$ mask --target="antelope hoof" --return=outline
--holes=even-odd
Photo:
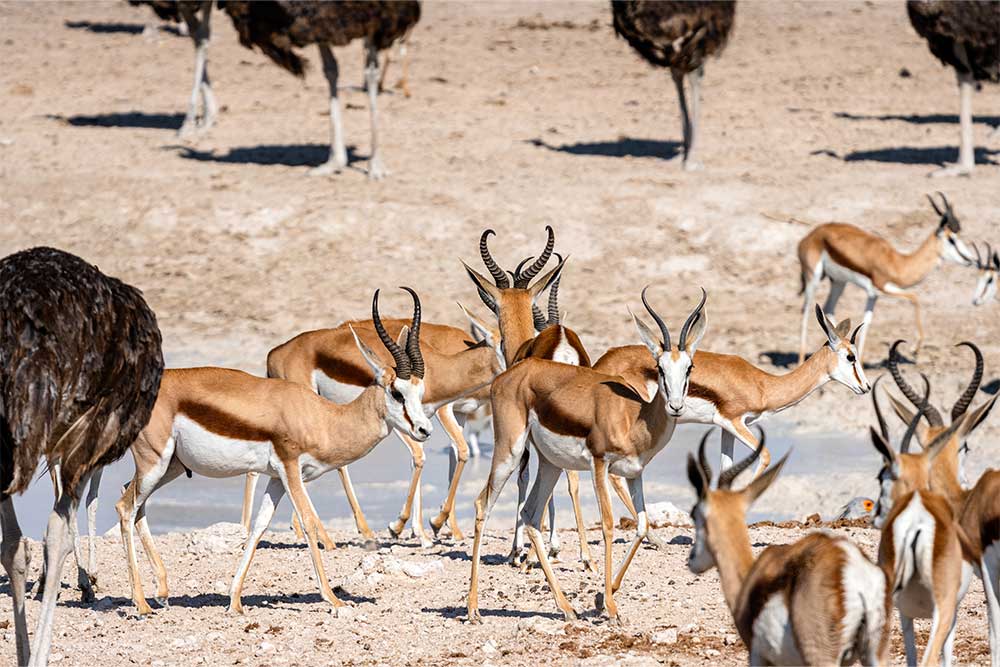
[[[563,610],[564,620],[568,622],[577,621],[578,617],[575,611],[571,607]]]
[[[136,610],[139,616],[144,616],[152,614],[152,609],[144,599],[136,602]]]
[[[235,614],[242,615],[244,614],[244,610],[240,600],[238,599],[231,599],[231,602],[227,610],[230,613]]]
[[[95,592],[92,586],[90,584],[81,587],[81,602],[85,604],[93,604],[96,600]]]
[[[651,530],[647,532],[645,537],[648,542],[658,550],[667,550],[668,546],[667,542],[660,537],[656,535]]]
[[[370,538],[364,540],[362,547],[365,551],[377,551],[378,546],[375,540]]]
[[[548,558],[553,562],[560,562],[559,560],[560,546],[551,546],[548,552]]]
[[[154,598],[154,599],[160,607],[165,609],[170,607],[168,597],[164,595],[165,596],[158,596]]]
[[[608,621],[608,626],[620,628],[624,626],[624,620],[619,613],[613,616],[609,616]]]
[[[468,612],[468,621],[470,624],[481,625],[482,623],[482,619],[478,609],[470,609]]]
[[[465,540],[465,536],[457,526],[457,525],[452,528],[451,534],[454,541],[461,541]]]
[[[405,524],[401,520],[397,520],[397,521],[389,524],[387,528],[392,538],[397,540],[400,538],[403,528]]]
[[[519,567],[526,563],[528,555],[528,549],[523,547],[514,547],[510,553],[507,560],[512,567]]]
[[[582,561],[584,572],[596,573],[598,572],[596,565],[593,561],[586,559]]]

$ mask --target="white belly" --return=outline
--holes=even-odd
[[[586,471],[591,469],[592,456],[586,446],[585,439],[556,433],[546,428],[539,423],[535,411],[530,411],[529,416],[529,427],[534,444],[539,451],[550,463],[566,470]]]
[[[716,423],[717,410],[715,404],[709,401],[702,399],[688,396],[685,400],[685,405],[684,412],[676,419],[680,423],[689,423],[712,424]]]
[[[299,462],[303,481],[310,482],[333,469],[333,467],[316,459],[308,454],[302,454],[299,458]]]
[[[248,441],[233,439],[213,433],[183,414],[178,414],[174,420],[172,431],[175,443],[174,454],[186,468],[200,475],[216,478],[235,476],[250,472],[272,475],[277,464],[271,441]]]
[[[335,403],[344,404],[351,402],[364,391],[365,387],[358,386],[339,382],[331,378],[318,369],[314,369],[312,375],[312,380],[314,388],[320,396]]]
[[[772,594],[753,623],[753,651],[766,663],[781,665],[799,665],[804,663],[796,646],[783,593]]]
[[[822,261],[823,269],[826,274],[833,282],[844,283],[851,283],[860,287],[869,293],[873,293],[875,289],[869,277],[851,270],[843,266],[836,263],[824,252],[822,256]]]

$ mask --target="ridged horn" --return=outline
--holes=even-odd
[[[698,449],[698,461],[699,465],[702,469],[709,484],[711,483],[713,472],[708,462],[706,451],[706,447],[709,437],[714,429],[714,427],[711,427],[705,431],[700,441]]]
[[[671,350],[671,344],[669,332],[666,325],[662,319],[649,304],[646,297],[646,293],[649,288],[649,284],[643,288],[641,295],[641,299],[647,311],[657,324],[661,333],[662,341],[664,350]]]
[[[392,354],[396,368],[396,376],[401,379],[409,379],[411,372],[411,368],[409,359],[407,355],[400,347],[388,334],[385,329],[380,317],[378,308],[379,290],[375,290],[372,305],[372,319],[377,333],[386,348]]]
[[[880,407],[877,395],[877,390],[879,382],[885,377],[884,374],[878,377],[873,384],[871,393],[877,421],[879,425],[879,429],[882,436],[886,443],[890,442],[890,438],[888,426]]]
[[[550,325],[544,314],[538,306],[533,303],[532,306],[532,310],[533,324],[536,332],[542,332]]]
[[[720,474],[719,480],[717,485],[719,489],[729,489],[737,477],[755,463],[766,444],[766,435],[761,427],[757,427],[760,434],[758,446],[751,455]]]
[[[554,246],[554,232],[551,226],[546,225],[547,237],[547,241],[545,247],[537,260],[521,273],[519,275],[520,280],[523,281],[525,288],[529,284],[532,279],[542,270],[552,254]]]
[[[683,326],[680,335],[679,347],[682,350],[686,349],[687,336],[692,325],[696,322],[704,307],[707,299],[707,291],[702,287],[702,297],[700,303],[688,317]]]
[[[930,384],[926,375],[921,372],[920,375],[924,382],[925,388],[924,397],[920,404],[915,405],[918,409],[908,425],[900,445],[900,453],[908,453],[911,440],[915,432],[920,419],[924,414],[929,404],[928,400],[930,393]]]
[[[411,364],[412,374],[419,378],[423,378],[425,373],[425,366],[419,344],[420,329],[421,321],[421,304],[418,296],[414,290],[405,286],[399,287],[408,292],[411,296],[414,302],[414,311],[410,331],[408,335],[406,347],[406,352]]]
[[[963,393],[958,399],[954,405],[951,412],[951,419],[953,422],[960,416],[965,413],[979,389],[981,382],[984,368],[983,355],[977,346],[971,342],[967,341],[962,341],[955,347],[965,346],[970,348],[973,352],[976,358],[976,363],[974,372],[971,381]]]
[[[494,280],[497,287],[505,289],[510,287],[510,283],[506,273],[502,270],[493,258],[488,247],[488,237],[495,234],[494,229],[487,229],[482,233],[479,247],[481,256],[484,263]]]
[[[914,406],[919,408],[921,403],[921,399],[914,389],[909,385],[903,377],[898,367],[899,354],[897,350],[898,345],[904,343],[904,340],[900,339],[893,343],[890,349],[889,360],[888,364],[890,372],[898,388],[904,395]],[[925,415],[930,425],[939,427],[944,425],[942,417],[936,408],[928,402],[926,406]]]
[[[561,280],[561,273],[552,284],[549,289],[548,302],[547,306],[548,324],[550,326],[559,324],[561,319],[558,306],[558,294],[559,284]],[[563,259],[559,253],[554,253],[559,263],[562,263]]]

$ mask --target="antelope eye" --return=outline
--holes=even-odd
[[[856,360],[856,356],[852,353],[848,353],[847,357],[847,361],[850,363],[854,363]]]
[[[390,392],[392,398],[400,403],[404,403],[404,398],[402,394],[397,389],[393,387]]]

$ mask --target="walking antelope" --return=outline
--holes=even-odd
[[[935,664],[943,652],[945,666],[951,664],[957,609],[967,590],[972,571],[968,542],[955,520],[955,512],[946,497],[930,490],[930,464],[965,422],[968,415],[962,415],[929,443],[924,454],[915,455],[908,452],[910,442],[923,412],[922,408],[911,420],[903,437],[898,454],[889,444],[887,431],[870,428],[871,441],[883,458],[884,464],[878,476],[881,486],[874,523],[882,532],[879,549],[879,563],[892,578],[892,598],[899,611],[908,665],[917,665],[913,618],[932,618],[932,627],[921,665]],[[924,376],[926,402],[930,387]]]
[[[974,248],[976,255],[976,266],[980,272],[973,300],[973,305],[978,306],[992,301],[996,298],[997,290],[997,283],[1000,278],[1000,254],[992,250],[991,246],[987,243],[985,259],[980,253],[978,246],[974,244]]]
[[[463,469],[469,457],[469,450],[453,411],[455,400],[488,386],[494,376],[502,370],[495,347],[494,333],[477,320],[473,320],[482,330],[483,342],[475,343],[463,330],[450,326],[425,323],[421,325],[421,353],[425,361],[423,405],[426,409],[434,411],[452,444],[449,491],[440,512],[430,522],[435,535],[448,519],[455,539],[464,539],[453,514],[455,496]],[[379,336],[378,327],[383,326],[390,336],[398,336],[406,327],[406,320],[392,319],[381,322],[377,320],[353,321],[334,328],[305,332],[271,350],[267,358],[268,377],[286,379],[308,386],[321,396],[336,403],[348,403],[362,393],[375,379],[354,341],[354,335],[370,346],[376,346]],[[407,497],[398,518],[388,526],[394,536],[400,536],[412,513],[414,534],[419,537],[422,547],[433,543],[423,528],[420,480],[425,457],[422,443],[398,432],[411,454],[412,474]],[[354,493],[346,467],[339,470],[359,531],[372,544],[374,538]],[[256,475],[248,475],[244,504],[244,524],[247,528]],[[325,546],[332,549],[332,545],[321,526],[320,533]],[[388,361],[387,352],[380,356]]]
[[[699,423],[719,425],[722,429],[722,470],[732,466],[735,439],[754,451],[759,442],[749,429],[750,425],[771,414],[794,406],[820,387],[831,381],[840,383],[859,395],[870,391],[856,343],[861,325],[851,333],[850,320],[844,320],[836,326],[816,305],[816,316],[827,340],[808,360],[785,375],[774,375],[761,370],[740,357],[691,349],[690,384],[686,391],[684,412],[675,415],[679,423]],[[622,375],[634,385],[654,387],[657,380],[657,369],[642,346],[633,345],[611,349],[595,363],[594,369],[604,373]],[[761,451],[757,474],[761,473],[770,463],[770,455],[766,448]]]
[[[790,545],[769,546],[755,561],[746,524],[747,509],[774,482],[787,459],[787,454],[738,492],[731,486],[740,473],[749,468],[765,448],[764,432],[753,454],[720,474],[716,490],[711,489],[712,472],[704,451],[711,428],[700,441],[697,460],[688,454],[688,477],[698,496],[691,513],[695,526],[695,540],[688,559],[689,569],[697,575],[717,566],[723,593],[743,642],[750,652],[750,665],[816,665],[849,664],[859,659],[866,665],[886,664],[888,656],[891,606],[885,575],[850,539],[816,531]]]
[[[969,545],[966,562],[982,580],[989,614],[991,655],[994,667],[1000,666],[1000,563],[1000,471],[988,470],[971,490],[963,488],[959,453],[967,450],[964,440],[988,417],[997,400],[994,396],[971,412],[967,411],[979,387],[983,373],[983,356],[973,343],[961,342],[975,353],[976,365],[971,382],[952,408],[952,435],[940,440],[947,431],[937,410],[930,403],[913,401],[918,407],[922,404],[923,410],[916,417],[890,395],[895,409],[900,416],[913,421],[922,413],[931,425],[925,426],[918,421],[914,430],[918,440],[928,445],[923,452],[912,454],[908,452],[908,440],[895,459],[896,469],[890,467],[882,481],[884,501],[879,505],[883,513],[888,511],[894,484],[900,479],[909,488],[926,489],[941,496],[948,502]],[[898,371],[895,343],[890,352],[890,369],[907,399],[914,393]],[[873,391],[873,399],[882,440],[888,443],[888,430]]]
[[[389,365],[357,336],[354,341],[376,380],[349,404],[341,405],[325,400],[304,385],[280,379],[260,378],[235,370],[216,368],[166,370],[152,417],[131,448],[137,471],[117,505],[127,557],[134,601],[141,615],[152,611],[144,598],[133,539],[133,526],[139,522],[143,544],[157,572],[159,600],[167,599],[166,571],[144,521],[145,505],[152,492],[187,471],[218,479],[254,472],[270,477],[230,590],[230,611],[243,612],[240,595],[256,546],[271,520],[276,505],[287,491],[307,538],[315,574],[322,598],[335,607],[345,606],[330,589],[317,543],[320,522],[303,484],[365,456],[394,428],[419,441],[427,440],[433,428],[422,407],[424,364],[419,345],[419,300],[410,289],[415,305],[412,328],[394,341],[379,324],[377,333],[395,362]],[[373,297],[373,321],[378,322],[378,290]]]
[[[915,251],[904,255],[883,238],[846,223],[827,223],[814,228],[803,238],[798,247],[804,301],[800,337],[799,364],[804,361],[806,349],[806,326],[810,304],[814,302],[816,290],[824,276],[830,281],[830,291],[823,309],[832,318],[846,284],[858,285],[867,295],[862,331],[857,350],[862,353],[877,298],[881,294],[908,300],[914,308],[918,338],[915,354],[919,352],[924,338],[918,296],[907,290],[923,281],[943,259],[964,266],[972,266],[971,252],[959,236],[960,222],[944,195],[939,193],[944,209],[940,209],[932,197],[927,196],[936,213],[940,216],[938,226]]]
[[[530,539],[557,604],[567,619],[575,618],[575,613],[559,587],[543,549],[540,528],[543,511],[562,470],[590,470],[601,514],[605,568],[604,607],[612,623],[621,623],[614,595],[648,530],[642,485],[642,470],[669,441],[676,423],[674,415],[684,411],[687,370],[676,366],[691,366],[690,356],[681,354],[666,340],[658,340],[640,320],[632,317],[658,368],[657,390],[650,397],[645,384],[632,384],[624,377],[602,373],[593,369],[534,358],[523,359],[495,379],[491,389],[494,417],[494,450],[488,481],[476,501],[476,518],[468,608],[469,621],[479,623],[478,580],[481,541],[486,519],[506,482],[517,467],[529,439],[538,452],[538,473],[521,513]],[[636,534],[618,571],[612,574],[613,519],[608,478],[609,473],[625,477],[638,516]],[[703,330],[691,333],[699,339]]]

